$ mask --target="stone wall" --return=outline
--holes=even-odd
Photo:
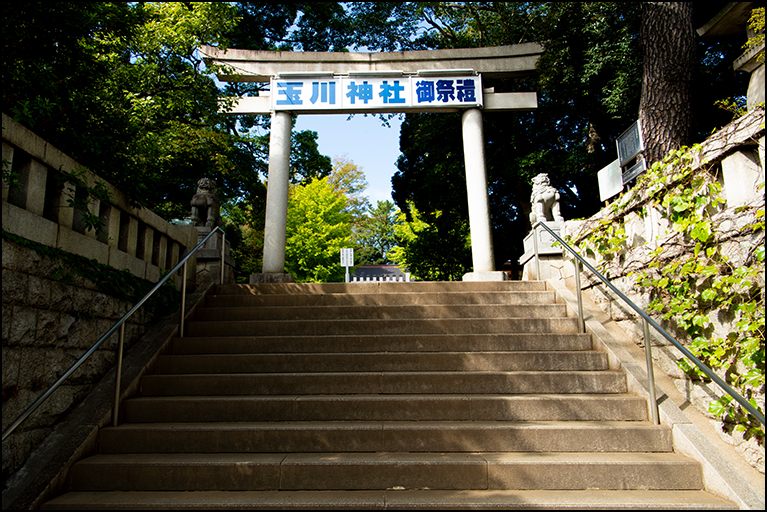
[[[704,142],[700,159],[696,164],[704,173],[703,161],[708,161],[723,181],[723,191],[728,203],[713,217],[713,225],[724,235],[721,250],[737,266],[756,245],[764,243],[764,231],[756,232],[744,228],[755,221],[754,209],[764,209],[764,190],[757,185],[764,182],[764,109],[756,109]],[[623,210],[631,212],[613,221],[624,223],[627,238],[625,250],[617,257],[605,262],[600,258],[586,257],[594,267],[607,263],[606,272],[613,284],[639,307],[646,311],[651,298],[634,284],[636,279],[628,274],[646,269],[652,258],[650,253],[669,238],[668,225],[659,212],[643,202],[647,197],[636,197],[636,202]],[[674,380],[677,387],[696,408],[716,422],[723,438],[737,449],[752,466],[764,473],[764,445],[760,446],[755,439],[745,440],[742,434],[716,420],[708,411],[709,403],[725,394],[716,384],[690,380],[675,362],[684,356],[664,338],[652,333],[653,355],[656,364]],[[634,311],[595,278],[582,272],[582,289],[639,345],[644,345],[642,325],[637,319]],[[561,232],[576,248],[584,246],[584,240],[599,222],[612,215],[608,207],[589,219],[565,222]],[[541,262],[541,273],[544,278],[562,279],[574,289],[573,265],[560,257],[546,256]],[[710,316],[717,336],[724,336],[735,328],[731,318],[712,312]],[[652,315],[659,324],[681,342],[686,344],[685,333],[669,321],[663,321],[656,315]],[[764,389],[757,398],[760,408],[764,411]],[[526,273],[534,275],[534,259]],[[644,215],[638,215],[637,206],[644,206]],[[762,273],[761,286],[764,294],[764,273]],[[577,249],[582,256],[587,256],[585,251]]]
[[[187,251],[197,246],[198,232],[194,227],[172,225],[149,210],[133,208],[125,195],[34,134],[3,114],[2,264],[2,346],[3,426],[4,430],[131,308],[126,290],[109,283],[110,275],[121,283],[156,283],[163,271],[173,268]],[[115,333],[31,416],[3,444],[2,472],[4,481],[19,468],[27,457],[115,363],[117,338]],[[108,203],[91,197],[86,208],[105,223],[102,232],[87,229],[82,211],[71,205],[69,199],[88,197],[87,189],[62,180],[62,171],[80,173],[82,180],[91,188],[100,180],[112,196]],[[126,325],[126,347],[140,339],[152,317],[144,306],[136,312]],[[193,255],[187,278],[190,288],[195,284],[196,259]],[[178,290],[182,284],[180,274],[171,278]]]
[[[2,422],[4,430],[120,319],[134,305],[106,292],[103,287],[79,274],[78,269],[54,256],[43,255],[32,249],[4,238],[2,245],[2,372],[3,406]],[[114,364],[116,359],[117,333],[115,333],[31,416],[3,443],[2,471],[4,480],[21,466],[31,451],[49,435],[58,421],[76,405]],[[153,316],[142,307],[126,322],[125,335],[126,349],[144,334],[146,325]]]

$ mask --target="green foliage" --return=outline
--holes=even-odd
[[[394,228],[398,243],[389,253],[389,259],[401,267],[407,269],[415,279],[427,281],[458,281],[471,269],[470,241],[468,223],[454,223],[449,216],[439,212],[429,216],[423,215],[411,204],[408,213],[398,211]]]
[[[250,274],[262,272],[264,235],[263,224],[263,211],[258,215],[254,215],[254,206],[243,201],[237,202],[230,201],[221,205],[222,226],[226,233],[227,239],[231,247],[231,255],[237,263],[235,270],[235,281],[239,283],[248,283]]]
[[[287,272],[293,274],[298,282],[329,282],[344,281],[344,270],[340,265],[340,248],[351,247],[351,231],[349,221],[350,214],[344,212],[346,205],[345,197],[334,190],[326,177],[309,183],[292,187],[290,194],[288,208],[285,266]]]
[[[307,182],[316,179],[323,178],[330,175],[332,168],[330,157],[319,154],[316,131],[305,131],[292,133],[290,163],[290,181],[294,184]]]
[[[376,207],[368,206],[367,215],[362,219],[360,233],[357,243],[358,250],[354,255],[359,255],[357,262],[363,264],[379,265],[393,263],[390,252],[400,243],[396,232],[398,221],[394,204],[390,201],[377,201]]]
[[[335,157],[332,161],[332,170],[328,179],[328,183],[332,186],[335,191],[345,196],[347,204],[345,211],[350,214],[353,235],[356,240],[359,231],[360,225],[370,205],[369,201],[363,194],[368,185],[366,180],[364,171],[357,165],[347,157]]]
[[[194,51],[201,44],[226,44],[224,33],[236,23],[234,7],[225,3],[54,3],[19,3],[4,16],[3,91],[3,108],[42,137],[128,194],[132,201],[149,206],[167,217],[185,215],[196,181],[205,175],[220,179],[250,160],[242,151],[239,138],[220,129],[219,92],[211,75],[214,70],[205,67]]]
[[[747,52],[761,47],[763,49],[757,57],[757,62],[764,62],[764,48],[765,36],[764,32],[765,28],[765,7],[752,9],[748,24],[748,28],[752,30],[755,35],[747,40],[746,44],[743,46],[743,50]]]
[[[742,97],[731,97],[720,100],[718,100],[714,103],[716,107],[726,111],[732,113],[734,119],[738,118],[747,113],[747,107],[746,98]]]
[[[623,219],[631,209],[641,208],[645,215],[648,208],[655,208],[669,223],[671,234],[649,255],[652,259],[647,267],[633,274],[636,283],[653,297],[648,309],[657,313],[662,319],[674,322],[688,337],[688,349],[705,364],[726,377],[727,382],[757,408],[755,394],[764,392],[765,337],[764,256],[765,207],[746,206],[735,209],[738,215],[751,215],[751,222],[740,231],[726,230],[715,224],[713,216],[720,211],[725,202],[719,180],[709,167],[699,165],[699,146],[674,151],[644,174],[634,189],[618,198],[609,208],[609,213],[592,228],[586,239],[590,251],[603,255],[605,266],[627,249]],[[765,428],[727,395],[711,404],[709,411],[762,443]],[[735,236],[750,235],[754,238],[751,249],[743,261],[735,263],[725,251],[725,244]],[[678,365],[691,376],[702,379],[708,378],[691,362],[683,358]],[[716,334],[712,320],[714,316],[729,321],[732,330],[723,336]]]
[[[8,189],[18,188],[19,184],[19,178],[18,173],[13,171],[12,164],[10,160],[3,158],[2,165],[2,184],[3,188],[10,188]]]

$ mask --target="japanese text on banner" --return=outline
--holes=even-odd
[[[473,107],[482,105],[481,77],[477,76],[471,77],[404,77],[398,78],[385,78],[345,77],[337,79],[274,79],[272,83],[272,107],[276,110],[336,110],[400,109],[432,107],[454,107],[458,106]]]

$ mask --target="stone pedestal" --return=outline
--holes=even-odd
[[[220,278],[221,266],[221,245],[223,236],[219,231],[208,240],[204,246],[197,251],[197,264],[196,271],[198,283],[210,279],[218,282]],[[224,260],[225,265],[224,274],[224,284],[234,282],[234,270],[235,263],[230,253],[230,245],[228,241],[225,243]],[[211,233],[214,228],[203,226],[196,226],[198,233],[198,244]]]
[[[500,271],[486,271],[482,272],[473,272],[465,274],[462,279],[464,281],[503,281],[508,280],[508,276],[506,272]]]
[[[523,280],[537,279],[547,279],[552,277],[552,264],[559,267],[563,259],[562,255],[563,248],[554,246],[555,240],[545,229],[541,228],[537,231],[538,239],[538,253],[540,257],[540,271],[541,275],[539,277],[535,257],[535,247],[534,232],[532,231],[524,238],[524,254],[518,261],[523,267]],[[546,222],[546,225],[559,236],[564,222]]]
[[[249,278],[249,284],[262,284],[285,283],[294,283],[295,279],[293,275],[286,273],[258,273],[254,274],[251,274]]]

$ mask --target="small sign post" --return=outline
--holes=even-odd
[[[345,267],[345,282],[347,283],[350,281],[349,268],[350,267],[354,266],[354,248],[341,248],[341,266]]]

